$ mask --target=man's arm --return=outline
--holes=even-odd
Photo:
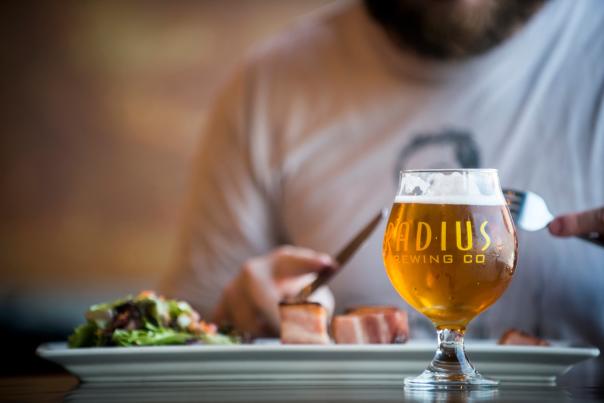
[[[252,148],[249,143],[253,140],[245,104],[247,97],[245,72],[239,71],[219,95],[207,118],[194,164],[190,195],[184,219],[184,225],[177,264],[162,285],[162,291],[167,295],[187,299],[207,318],[217,303],[224,287],[234,276],[245,259],[268,252],[276,243],[273,221],[266,193],[259,185]]]

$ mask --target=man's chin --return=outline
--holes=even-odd
[[[400,0],[394,1],[364,0],[365,7],[371,17],[384,28],[394,42],[403,48],[413,50],[422,56],[438,59],[459,59],[485,53],[510,37],[530,19],[546,0]]]

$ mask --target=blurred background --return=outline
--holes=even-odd
[[[10,374],[52,371],[51,365],[35,358],[34,350],[39,342],[63,339],[82,318],[84,310],[91,304],[155,286],[172,263],[178,237],[180,218],[194,151],[207,108],[218,85],[254,43],[278,32],[297,18],[329,2],[324,0],[222,0],[218,1],[100,0],[55,1],[42,0],[3,3],[0,15],[0,31],[2,35],[0,101],[2,123],[0,225],[0,341],[4,347],[11,346],[0,371]]]

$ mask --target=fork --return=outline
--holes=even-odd
[[[529,231],[536,231],[545,228],[552,221],[554,217],[549,210],[543,198],[535,193],[528,191],[519,191],[511,189],[503,189],[503,193],[513,219],[518,228]],[[604,247],[604,237],[597,233],[593,233],[588,235],[580,235],[576,237],[591,242],[599,246]]]

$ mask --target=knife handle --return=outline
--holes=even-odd
[[[302,289],[293,299],[293,300],[297,302],[301,302],[305,301],[319,288],[323,285],[327,283],[329,280],[337,271],[336,267],[332,266],[325,266],[319,270],[319,273],[316,279]]]

